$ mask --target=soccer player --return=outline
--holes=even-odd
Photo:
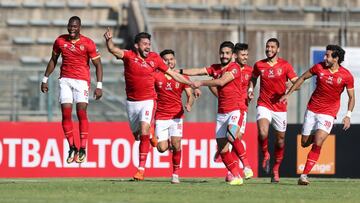
[[[41,91],[45,93],[48,92],[48,78],[55,68],[60,55],[62,55],[62,64],[60,68],[60,75],[59,84],[60,88],[59,101],[61,105],[62,115],[62,124],[63,130],[69,144],[70,148],[67,160],[67,164],[75,161],[80,164],[85,161],[87,140],[89,131],[88,128],[87,107],[89,98],[90,80],[90,72],[89,61],[90,58],[96,69],[97,86],[94,93],[94,98],[97,100],[101,98],[102,94],[102,84],[103,70],[99,54],[95,44],[90,38],[80,34],[81,24],[81,18],[74,16],[69,19],[67,28],[69,34],[65,34],[60,36],[55,40],[51,58],[47,66],[41,85]],[[80,150],[75,146],[72,119],[72,105],[74,101],[76,104],[76,111],[79,122],[80,134]]]
[[[155,115],[155,134],[158,139],[158,143],[157,147],[158,151],[162,153],[171,148],[172,152],[172,157],[173,171],[171,183],[180,183],[178,172],[180,168],[181,154],[181,139],[183,135],[183,122],[184,110],[183,110],[181,97],[184,90],[188,99],[184,106],[186,111],[190,112],[195,98],[192,95],[192,88],[176,81],[170,76],[161,72],[157,72],[155,75],[155,88],[158,96],[157,103],[157,107]],[[168,49],[161,51],[160,55],[170,69],[174,70],[176,66],[175,51]]]
[[[247,65],[248,55],[248,44],[242,43],[237,43],[234,48],[235,60],[240,66],[242,80],[241,87],[242,95],[242,99],[240,107],[241,112],[243,112],[242,116],[241,121],[240,129],[237,135],[237,137],[241,140],[245,132],[246,125],[247,113],[249,101],[247,91],[249,82],[251,78],[252,72],[252,66]],[[242,147],[239,155],[244,167],[244,173],[245,179],[249,179],[253,176],[253,172],[250,165],[248,160],[247,155],[244,144],[244,141],[241,141]],[[225,181],[230,182],[233,178],[232,172],[228,171]],[[236,155],[236,150],[231,150],[231,154],[232,154],[235,160],[239,160],[237,153]],[[217,88],[211,87],[212,92],[217,96]],[[217,152],[216,157],[220,154]],[[214,159],[217,160],[217,158]]]
[[[186,75],[209,75],[213,77],[213,80],[209,80],[195,81],[192,87],[197,88],[201,86],[217,86],[218,104],[218,108],[216,128],[216,139],[221,158],[227,169],[231,172],[234,177],[235,178],[228,183],[231,185],[243,185],[243,180],[241,176],[242,170],[240,169],[238,164],[229,151],[229,143],[231,143],[238,156],[240,151],[239,149],[243,147],[240,140],[237,136],[242,120],[241,122],[242,113],[240,109],[240,106],[242,102],[241,79],[241,73],[240,66],[232,60],[234,45],[231,41],[225,41],[219,47],[220,64],[214,64],[206,68],[188,69],[182,69],[179,71]]]
[[[288,92],[288,93],[281,98],[281,102],[286,102],[293,91],[301,86],[304,81],[316,75],[316,87],[309,101],[304,117],[304,122],[302,130],[302,138],[301,143],[302,147],[307,147],[312,144],[311,150],[308,155],[304,170],[298,181],[298,185],[308,185],[309,181],[307,176],[319,158],[322,145],[331,131],[332,127],[340,106],[341,95],[345,87],[346,87],[349,100],[348,101],[348,111],[342,121],[344,125],[342,129],[347,130],[350,126],[351,114],[355,106],[354,83],[354,79],[351,73],[340,64],[344,61],[345,52],[339,45],[327,45],[324,61],[315,65],[304,73],[293,85]]]
[[[275,159],[272,171],[271,183],[278,183],[280,179],[279,176],[279,168],[283,158],[285,141],[285,133],[287,125],[287,104],[279,102],[280,97],[284,95],[286,91],[286,83],[289,79],[293,84],[296,80],[297,76],[292,67],[287,61],[279,57],[280,45],[279,41],[275,38],[270,38],[266,43],[266,51],[265,49],[266,58],[255,63],[252,78],[249,83],[248,93],[250,99],[254,98],[253,90],[256,84],[258,78],[260,75],[260,94],[257,103],[257,119],[259,142],[263,156],[262,167],[266,173],[270,173],[270,155],[268,151],[268,134],[270,123],[275,131],[275,151],[274,153]]]
[[[189,85],[193,84],[189,80],[185,78],[180,74],[167,67],[162,58],[156,53],[150,51],[151,43],[151,35],[145,32],[138,33],[134,39],[134,46],[132,50],[124,50],[115,46],[112,40],[113,35],[109,28],[108,28],[104,35],[109,52],[113,54],[115,57],[124,61],[125,72],[124,70],[127,100],[126,105],[129,122],[133,134],[136,140],[140,140],[139,151],[139,165],[138,170],[134,176],[134,180],[144,180],[145,165],[150,145],[150,125],[151,125],[155,108],[155,102],[156,96],[154,78],[153,76],[156,69],[166,73],[178,82]]]

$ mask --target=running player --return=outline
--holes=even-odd
[[[242,111],[241,113],[240,106],[242,101],[241,82],[241,73],[240,66],[232,60],[234,45],[231,41],[225,41],[219,47],[220,64],[214,64],[206,68],[194,69],[186,69],[180,70],[183,74],[190,75],[209,75],[213,77],[213,80],[196,81],[192,87],[197,88],[201,86],[217,86],[218,104],[218,108],[216,128],[216,139],[221,158],[226,167],[233,174],[234,179],[229,182],[230,185],[243,185],[243,180],[240,174],[243,173],[238,164],[229,151],[229,143],[231,143],[239,155],[240,150],[239,149],[243,147],[240,140],[237,136],[241,123]]]
[[[279,41],[275,38],[271,38],[266,43],[266,48],[265,53],[267,58],[259,61],[255,63],[252,78],[249,84],[248,93],[250,99],[254,98],[253,90],[256,84],[257,79],[260,75],[260,93],[257,104],[257,119],[259,142],[263,156],[262,167],[266,173],[270,173],[270,155],[268,151],[268,142],[269,126],[271,124],[275,131],[275,150],[274,155],[275,159],[271,174],[272,175],[271,180],[272,183],[278,183],[280,179],[279,174],[279,168],[284,156],[285,137],[285,133],[287,125],[287,104],[279,102],[280,97],[284,95],[286,91],[286,83],[289,79],[293,84],[296,80],[297,76],[292,67],[287,61],[279,57],[280,45]]]
[[[182,105],[182,92],[185,92],[188,100],[184,106],[186,111],[190,112],[195,98],[192,95],[192,89],[188,86],[175,81],[172,77],[165,73],[157,72],[155,75],[155,88],[158,96],[157,103],[157,107],[155,115],[155,134],[158,139],[158,143],[157,147],[158,151],[162,153],[171,148],[172,154],[173,173],[172,176],[171,183],[180,183],[179,177],[179,173],[181,158],[181,139],[183,135],[183,121],[184,111]],[[175,51],[167,49],[161,52],[160,55],[170,69],[174,70],[176,66]]]
[[[190,85],[192,84],[189,80],[185,78],[180,74],[167,67],[160,56],[156,53],[150,51],[151,43],[151,35],[145,32],[138,33],[134,39],[134,46],[132,50],[124,50],[115,46],[112,40],[113,35],[109,28],[108,28],[104,35],[108,51],[114,55],[115,57],[124,61],[125,72],[124,70],[127,100],[126,105],[129,122],[133,134],[136,140],[140,140],[139,151],[139,166],[134,178],[136,180],[144,180],[145,165],[150,145],[150,125],[151,125],[155,108],[155,103],[156,95],[153,76],[156,69],[166,73],[178,82]]]
[[[298,181],[298,185],[308,185],[309,181],[307,176],[317,161],[320,155],[321,147],[331,131],[332,127],[340,106],[341,95],[345,88],[346,87],[349,100],[348,101],[348,111],[342,121],[344,125],[342,129],[347,130],[350,126],[351,115],[355,105],[354,83],[354,79],[350,71],[340,65],[344,60],[345,52],[339,45],[327,45],[324,61],[315,65],[303,74],[290,89],[287,94],[281,98],[281,102],[286,102],[291,93],[302,85],[303,82],[313,76],[316,76],[316,87],[310,99],[305,113],[302,131],[302,138],[301,143],[302,147],[307,147],[312,144],[311,150],[308,155],[304,170]]]

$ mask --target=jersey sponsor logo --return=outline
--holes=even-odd
[[[272,78],[275,77],[274,72],[274,70],[273,69],[269,69],[268,78]]]
[[[79,47],[81,51],[84,51],[85,48],[83,44],[82,43]]]
[[[71,44],[71,47],[68,49],[71,51],[75,51],[76,47],[75,49],[75,44]]]
[[[172,90],[171,83],[172,82],[167,82],[166,85],[165,90],[170,90],[171,91]]]
[[[333,82],[333,76],[329,76],[326,81],[326,83],[331,84],[332,86]]]

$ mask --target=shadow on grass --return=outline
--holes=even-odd
[[[101,181],[110,182],[150,182],[157,183],[155,182],[162,183],[170,183],[170,179],[146,179],[142,181],[137,181],[133,179],[106,179],[108,180],[103,180]],[[188,183],[192,184],[197,183],[207,183],[210,181],[202,179],[198,180],[192,179],[184,179],[180,181],[182,182],[180,183]]]

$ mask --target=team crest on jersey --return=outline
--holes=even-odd
[[[153,61],[151,61],[149,62],[151,67],[155,67],[155,65]]]
[[[234,69],[231,71],[233,75],[236,75],[237,74],[237,70],[235,69]]]
[[[81,51],[84,51],[85,48],[84,45],[81,44],[79,47]]]
[[[250,76],[248,75],[250,74],[245,74],[244,76],[246,80],[248,80]]]
[[[175,84],[175,88],[177,89],[181,86],[180,85],[177,81]]]
[[[342,78],[340,76],[337,80],[337,84],[340,84],[342,82]]]
[[[163,82],[158,82],[158,83],[159,88],[163,88],[162,87]]]
[[[67,48],[68,45],[66,44],[64,44],[64,48]]]
[[[261,76],[263,76],[265,71],[266,70],[260,70],[261,72]]]
[[[282,69],[280,68],[278,69],[277,70],[277,74],[279,77],[282,73]]]

